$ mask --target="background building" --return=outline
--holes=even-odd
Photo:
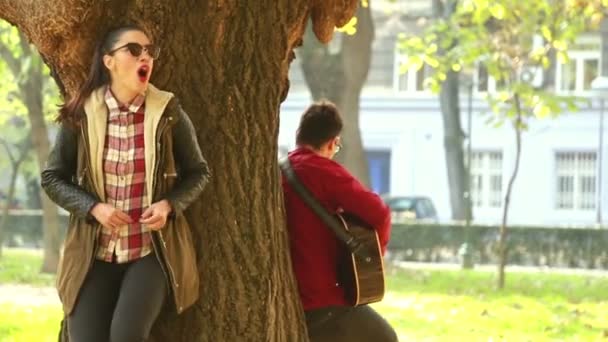
[[[374,4],[376,36],[373,46],[373,58],[368,80],[361,97],[361,133],[368,159],[372,186],[376,192],[398,195],[425,195],[433,200],[441,221],[448,221],[451,217],[443,140],[443,129],[438,97],[424,88],[423,80],[430,72],[426,68],[399,73],[399,64],[404,57],[395,49],[399,34],[404,32],[415,33],[420,31],[430,10],[428,1],[405,1],[394,4]],[[579,111],[565,112],[557,118],[535,119],[524,134],[520,171],[515,184],[509,217],[513,224],[578,226],[597,224],[598,211],[606,217],[608,201],[600,201],[608,192],[605,176],[599,183],[600,160],[606,165],[606,145],[602,156],[598,155],[600,137],[599,124],[602,99],[591,88],[591,82],[599,76],[602,57],[602,41],[600,32],[584,34],[569,54],[571,61],[535,76],[533,82],[549,82],[548,88],[561,94],[580,96]],[[497,223],[501,220],[504,193],[513,168],[515,155],[515,137],[513,129],[507,124],[500,127],[491,127],[486,122],[491,113],[483,95],[500,87],[482,69],[476,69],[473,76],[472,105],[470,109],[472,123],[472,188],[474,220],[479,223]],[[299,116],[311,101],[297,58],[292,64],[290,73],[291,87],[288,99],[282,104],[279,143],[282,154],[292,149]],[[463,130],[467,130],[468,92],[464,88],[461,92],[461,113]]]

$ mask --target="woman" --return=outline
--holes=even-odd
[[[199,281],[190,228],[182,213],[200,194],[209,177],[209,170],[200,150],[193,125],[172,94],[158,89],[148,82],[159,50],[141,29],[134,27],[123,27],[108,32],[96,47],[89,75],[78,93],[60,109],[58,120],[61,126],[45,169],[41,174],[42,186],[51,199],[71,213],[63,256],[58,272],[57,287],[67,319],[70,341],[145,341],[166,299],[171,298],[179,314],[198,299]]]

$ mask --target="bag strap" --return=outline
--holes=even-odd
[[[294,171],[287,156],[281,160],[279,164],[282,171],[291,185],[301,198],[314,213],[325,223],[341,242],[343,242],[351,252],[365,258],[368,254],[362,243],[338,222],[338,220],[326,210],[300,181]]]

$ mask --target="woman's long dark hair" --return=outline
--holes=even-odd
[[[120,38],[123,33],[130,31],[140,31],[145,33],[142,29],[134,25],[127,25],[109,30],[97,43],[95,47],[90,70],[83,84],[74,96],[60,107],[59,114],[57,118],[57,122],[65,123],[70,126],[75,127],[79,125],[80,121],[84,116],[84,104],[86,100],[92,93],[96,89],[102,86],[110,83],[110,76],[108,71],[103,62],[103,58],[106,53],[111,50],[114,45]]]

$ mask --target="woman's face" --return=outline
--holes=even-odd
[[[146,90],[153,67],[154,56],[155,52],[149,50],[153,50],[151,43],[147,36],[143,32],[136,30],[132,30],[123,33],[107,54],[103,58],[104,63],[110,74],[112,86],[127,91],[134,93],[142,93]]]

